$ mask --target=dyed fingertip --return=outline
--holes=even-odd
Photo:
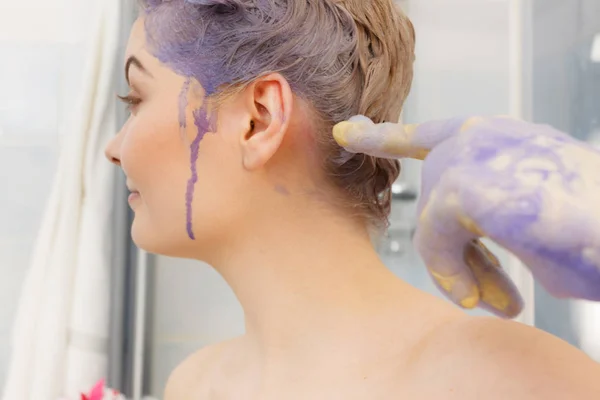
[[[464,308],[467,309],[473,309],[478,306],[480,300],[479,295],[475,295],[477,296],[471,296],[461,300],[459,304]]]
[[[516,289],[514,290],[504,287],[507,285],[489,283],[480,286],[481,298],[481,307],[500,317],[510,319],[517,317],[522,312],[524,304],[520,295]]]
[[[498,316],[505,318],[513,318],[519,315],[523,308],[523,300],[516,286],[502,268],[498,259],[481,241],[476,240],[469,243],[466,247],[464,253],[464,258],[477,282],[479,293],[480,291],[480,307]]]
[[[334,138],[339,145],[345,148],[347,148],[349,144],[348,136],[348,132],[354,127],[354,123],[348,121],[344,121],[335,125],[333,129],[333,134]]]
[[[370,127],[376,125],[369,118],[362,115],[355,115],[348,120],[340,122],[333,127],[333,135],[336,142],[347,150],[354,142],[364,136],[364,133],[370,129]]]
[[[478,288],[474,285],[466,283],[461,279],[460,275],[450,276],[444,276],[439,273],[429,270],[432,276],[439,286],[454,303],[466,309],[474,309],[479,303],[480,297]]]

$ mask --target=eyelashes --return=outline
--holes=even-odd
[[[126,105],[129,112],[133,112],[134,108],[141,103],[141,99],[138,97],[129,94],[125,96],[123,96],[117,95],[117,98]]]

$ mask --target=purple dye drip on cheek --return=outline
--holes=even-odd
[[[186,227],[188,235],[191,240],[195,240],[192,223],[192,207],[195,185],[198,182],[197,163],[199,152],[199,146],[206,133],[209,132],[211,120],[208,117],[204,106],[193,113],[195,125],[197,128],[197,135],[191,145],[190,163],[191,175],[190,179],[188,181],[186,195]]]

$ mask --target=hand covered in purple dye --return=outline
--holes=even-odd
[[[536,279],[554,296],[600,301],[600,152],[549,126],[531,124],[503,117],[454,119],[409,126],[389,123],[375,124],[365,117],[357,116],[335,126],[334,135],[338,143],[350,152],[360,152],[384,158],[423,158],[422,191],[418,206],[419,219],[414,241],[415,246],[440,289],[454,302],[466,308],[482,307],[500,316],[514,317],[522,310],[522,301],[517,289],[501,268],[496,257],[479,241],[486,236],[512,253],[528,266]]]

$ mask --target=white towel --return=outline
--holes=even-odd
[[[109,308],[110,232],[113,181],[114,171],[108,162],[103,159],[103,146],[114,133],[115,120],[113,88],[114,68],[117,62],[120,15],[120,0],[96,0],[96,11],[87,13],[93,31],[83,76],[81,95],[72,111],[75,116],[73,125],[64,137],[55,181],[38,237],[36,246],[22,292],[13,333],[11,361],[2,400],[50,400],[82,392],[106,375]]]

